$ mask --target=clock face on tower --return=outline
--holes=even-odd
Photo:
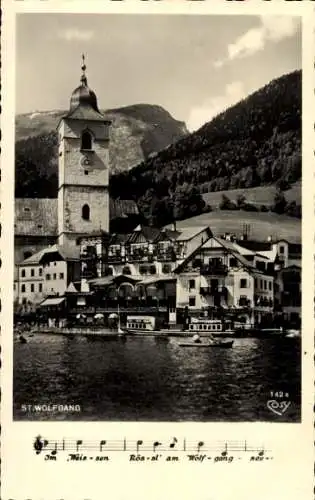
[[[82,157],[80,162],[83,167],[89,166],[92,165],[92,159],[85,155],[83,156]]]

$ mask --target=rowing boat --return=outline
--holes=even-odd
[[[227,348],[231,348],[233,345],[234,340],[225,340],[227,341],[221,340],[223,341],[203,342],[189,341],[179,342],[178,346],[185,347],[192,347],[207,348],[212,347]]]

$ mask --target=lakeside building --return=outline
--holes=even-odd
[[[66,245],[54,245],[44,249],[21,262],[18,266],[18,274],[16,282],[16,286],[18,290],[18,295],[17,299],[20,304],[30,303],[39,304],[46,296],[63,296],[69,284],[73,281],[80,280],[81,275],[80,266],[80,256],[79,249],[70,247]]]

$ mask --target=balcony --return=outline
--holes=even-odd
[[[201,275],[214,276],[223,276],[227,274],[228,272],[228,267],[222,264],[210,265],[208,265],[202,264],[200,268],[200,273]]]
[[[247,308],[251,307],[251,301],[250,299],[241,297],[238,302],[239,307],[242,307]]]

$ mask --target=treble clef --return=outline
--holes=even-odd
[[[40,454],[42,450],[46,445],[47,447],[48,441],[42,439],[41,436],[37,436],[34,442],[34,449],[36,450],[36,454]]]

